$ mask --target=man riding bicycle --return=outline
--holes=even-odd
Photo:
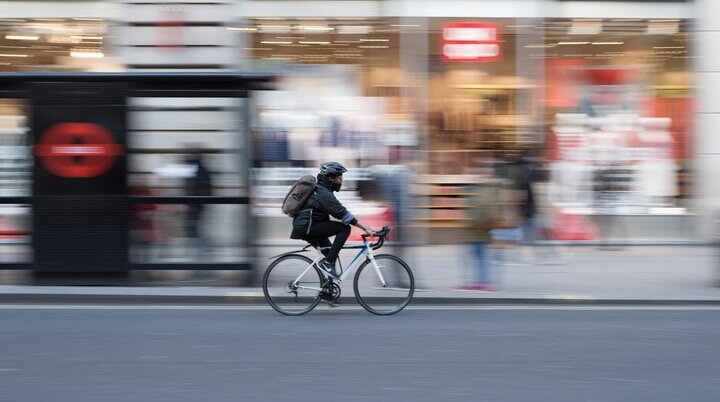
[[[354,215],[338,201],[333,192],[340,191],[343,181],[343,173],[348,171],[344,166],[337,162],[327,162],[320,165],[320,173],[317,176],[317,186],[313,193],[308,199],[303,209],[293,218],[293,228],[290,238],[305,240],[314,247],[320,247],[325,257],[316,265],[332,278],[337,279],[339,275],[334,267],[339,254],[351,232],[351,225],[357,226],[371,236],[377,235],[374,231],[360,223]],[[335,235],[335,240],[331,243],[328,238]],[[330,216],[331,216],[339,221],[331,221]]]

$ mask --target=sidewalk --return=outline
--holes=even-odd
[[[533,247],[511,250],[511,261],[499,269],[498,278],[499,290],[494,292],[470,292],[457,290],[467,283],[472,274],[472,260],[464,246],[437,246],[405,249],[402,256],[413,268],[416,278],[415,303],[705,303],[720,304],[720,289],[717,285],[720,274],[720,262],[714,248],[695,246],[656,247],[628,247],[620,250],[583,247],[568,247],[561,249],[566,261],[560,264],[531,264]],[[168,278],[151,282],[139,282],[121,286],[33,286],[29,284],[0,285],[0,302],[81,302],[144,303],[237,303],[264,302],[260,288],[235,288],[222,278],[208,282],[178,279],[183,273],[165,273]],[[353,298],[352,283],[344,283],[342,297],[349,302]],[[275,248],[265,248],[260,251],[265,256],[275,255]]]

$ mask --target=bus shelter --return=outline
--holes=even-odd
[[[28,269],[40,272],[127,272],[133,270],[237,270],[250,268],[252,262],[250,195],[250,168],[252,159],[249,133],[250,103],[253,91],[270,89],[272,77],[258,74],[213,73],[0,73],[0,257],[0,269]]]

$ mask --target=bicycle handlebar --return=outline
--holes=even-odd
[[[391,229],[387,226],[384,226],[380,231],[376,232],[375,236],[364,234],[361,235],[364,243],[367,243],[367,237],[378,237],[378,241],[374,243],[370,243],[370,247],[374,250],[376,250],[382,247]]]

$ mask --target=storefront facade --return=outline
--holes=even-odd
[[[108,26],[103,52],[124,69],[167,71],[217,69],[281,72],[280,91],[258,99],[258,125],[255,129],[255,168],[307,168],[333,153],[355,168],[402,163],[415,171],[413,226],[452,230],[466,226],[464,192],[490,162],[523,152],[544,165],[548,180],[540,187],[546,212],[560,221],[567,215],[624,217],[620,232],[602,235],[630,240],[707,238],[707,231],[696,228],[694,215],[707,215],[712,208],[713,188],[707,177],[715,168],[703,145],[710,137],[702,110],[703,94],[695,95],[699,77],[715,77],[709,73],[697,73],[697,58],[703,59],[702,44],[695,46],[696,24],[703,24],[697,9],[711,2],[669,1],[629,2],[530,0],[512,1],[332,1],[298,2],[247,0],[213,4],[66,2],[70,16],[79,3],[93,4]],[[589,240],[598,235],[581,229],[564,240]],[[22,18],[37,17],[31,6]]]

